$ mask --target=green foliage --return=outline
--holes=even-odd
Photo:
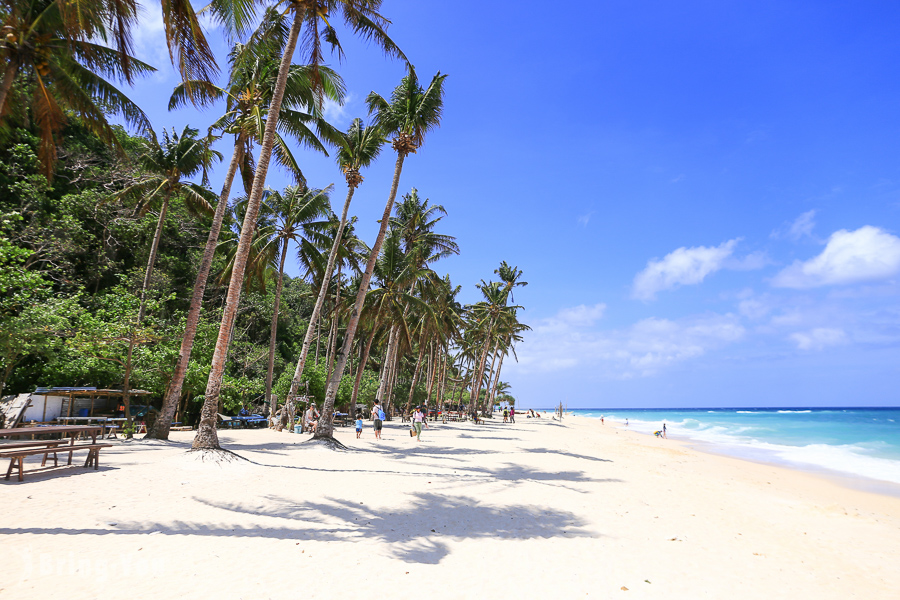
[[[159,405],[177,360],[185,324],[185,316],[210,222],[177,194],[172,195],[163,229],[156,266],[148,293],[148,313],[140,327],[135,324],[144,269],[158,214],[141,216],[141,199],[124,197],[121,192],[149,179],[150,174],[108,150],[85,130],[70,125],[51,184],[41,174],[37,152],[38,140],[22,128],[7,132],[8,143],[0,145],[0,385],[6,384],[3,393],[19,393],[40,386],[89,386],[121,388],[124,376],[124,363],[129,339],[136,339],[131,386],[151,391],[149,402]],[[274,288],[265,292],[246,294],[241,303],[223,387],[223,411],[232,413],[241,405],[262,402]],[[292,368],[302,344],[313,302],[308,283],[285,277],[274,376]],[[182,393],[194,399],[205,391],[226,288],[209,285]],[[121,146],[132,156],[143,150],[147,142],[118,131]],[[203,398],[189,403],[185,422],[195,422]],[[213,271],[223,268],[226,251],[218,251]]]

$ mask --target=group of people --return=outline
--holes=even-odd
[[[503,423],[515,423],[515,408],[511,406],[503,409]]]

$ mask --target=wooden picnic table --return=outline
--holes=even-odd
[[[67,437],[72,437],[72,444],[76,437],[82,434],[92,436],[92,443],[96,443],[96,439],[103,429],[102,426],[90,425],[51,425],[49,426],[21,427],[10,429],[0,429],[0,438],[27,435],[35,435],[60,434],[60,438]]]
[[[43,454],[42,467],[46,464],[48,455],[53,454],[55,467],[57,463],[57,452],[67,452],[69,455],[67,464],[71,465],[74,451],[88,448],[88,457],[85,463],[85,467],[92,465],[97,469],[99,462],[99,451],[101,447],[108,447],[110,444],[97,444],[97,435],[102,434],[103,426],[81,425],[50,425],[52,426],[26,427],[7,429],[0,429],[0,438],[8,437],[60,434],[60,439],[56,439],[25,442],[0,442],[0,458],[10,458],[11,460],[6,476],[7,481],[14,468],[18,465],[18,480],[23,481],[23,461],[26,456]],[[90,436],[92,441],[88,444],[75,445],[75,439],[81,435]],[[64,437],[71,437],[67,444]]]

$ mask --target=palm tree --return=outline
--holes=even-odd
[[[450,255],[459,253],[459,249],[453,236],[435,233],[434,229],[447,213],[442,205],[429,205],[429,199],[420,200],[417,189],[413,188],[396,206],[396,215],[392,217],[391,224],[402,241],[403,248],[413,266],[423,271],[423,277],[410,283],[410,294],[414,285],[419,285],[420,297],[425,298],[431,292],[433,296],[440,296],[437,292],[441,281],[430,272],[424,271],[430,263]],[[419,314],[420,340],[420,347],[413,374],[412,383],[405,411],[409,410],[420,367],[425,355],[426,348],[436,333],[433,318]],[[436,298],[432,297],[428,299],[434,302]]]
[[[268,241],[260,252],[261,256],[281,254],[278,263],[278,274],[270,337],[265,398],[266,403],[270,402],[274,365],[274,359],[281,292],[282,292],[284,267],[290,243],[300,245],[303,239],[309,237],[310,230],[326,228],[329,222],[316,220],[329,217],[330,209],[328,196],[331,190],[331,186],[323,190],[315,189],[302,189],[298,186],[288,186],[282,194],[275,192],[269,195],[266,203],[274,215],[274,224],[259,231],[260,238]]]
[[[255,167],[253,163],[254,145],[262,141],[278,73],[278,58],[284,49],[287,33],[284,16],[270,7],[248,44],[236,44],[229,54],[231,73],[227,86],[223,88],[201,80],[184,82],[175,88],[169,102],[169,111],[179,108],[189,102],[192,93],[198,98],[197,102],[206,106],[225,99],[226,111],[211,125],[210,129],[235,135],[234,158],[243,177],[246,194],[250,195]],[[286,80],[283,103],[274,137],[274,153],[277,162],[289,172],[297,183],[305,184],[305,178],[283,136],[288,135],[300,142],[302,146],[328,155],[321,138],[335,145],[340,144],[341,134],[325,120],[320,109],[321,101],[326,98],[339,104],[343,103],[346,91],[342,78],[330,68],[319,65],[290,65]]]
[[[323,407],[323,418],[319,420],[315,438],[333,440],[333,426],[331,421],[336,393],[350,352],[368,287],[385,235],[396,196],[403,164],[407,155],[416,152],[424,142],[426,133],[439,126],[443,107],[443,85],[447,75],[436,74],[426,90],[421,87],[411,67],[407,75],[393,92],[390,102],[373,92],[366,98],[369,109],[375,116],[375,123],[385,134],[394,136],[392,146],[397,153],[392,185],[382,218],[378,235],[372,249],[345,335],[340,355],[334,371],[328,381],[325,401]]]
[[[277,54],[284,45],[280,20],[268,12],[254,35],[259,44],[236,45],[230,54],[231,74],[227,88],[219,88],[201,80],[193,81],[176,87],[169,104],[170,111],[184,104],[188,99],[192,88],[195,97],[202,91],[203,104],[225,98],[226,110],[213,127],[234,136],[234,149],[196,278],[177,364],[169,384],[161,413],[147,437],[167,440],[170,424],[181,395],[199,320],[203,297],[235,175],[239,170],[244,174],[245,188],[251,180],[253,144],[260,141],[274,92],[274,72]],[[338,75],[329,69],[320,67],[316,84],[312,68],[292,65],[287,77],[284,96],[288,114],[282,125],[283,133],[297,136],[306,146],[325,152],[324,146],[308,128],[311,123],[318,132],[331,135],[331,128],[319,114],[318,107],[322,96],[341,103],[344,97],[344,84]],[[303,180],[303,175],[280,136],[276,131],[276,147],[286,149],[276,154],[280,163],[286,166],[298,182]]]
[[[314,332],[314,328],[319,319],[343,234],[347,221],[349,208],[355,191],[364,179],[360,173],[361,169],[369,166],[377,157],[385,141],[385,137],[377,127],[366,127],[360,119],[354,119],[347,133],[343,135],[343,142],[337,153],[337,162],[344,174],[348,189],[338,229],[329,256],[323,280],[309,323],[288,395],[287,401],[291,403],[296,395],[300,378],[303,372]]]
[[[509,290],[503,282],[487,282],[482,281],[477,287],[481,292],[484,300],[473,305],[471,311],[475,320],[473,331],[481,336],[481,356],[475,367],[470,397],[473,411],[476,409],[480,395],[482,379],[489,350],[494,346],[496,334],[495,329],[501,320],[509,317],[509,313],[513,313],[521,306],[508,306],[507,302],[509,294]]]
[[[441,205],[429,205],[429,199],[420,200],[417,188],[412,188],[410,194],[405,194],[395,208],[396,215],[391,219],[391,224],[398,228],[403,244],[404,251],[412,257],[414,262],[421,268],[428,264],[454,254],[459,254],[459,249],[454,236],[435,233],[434,229],[447,213],[446,209]]]
[[[482,284],[477,286],[486,300],[473,306],[477,321],[477,326],[482,328],[484,338],[481,358],[475,372],[471,395],[473,405],[477,404],[488,351],[492,346],[496,336],[495,328],[505,319],[515,321],[515,313],[521,306],[508,306],[508,301],[513,295],[514,287],[526,286],[528,282],[520,281],[523,271],[514,266],[510,266],[506,261],[502,261],[500,266],[494,272],[501,277],[501,282],[495,282],[485,283],[482,279]]]
[[[174,195],[183,198],[186,208],[193,213],[212,213],[211,203],[215,201],[215,194],[202,185],[184,179],[202,173],[204,185],[207,172],[214,159],[221,159],[221,154],[211,149],[212,137],[198,138],[198,130],[186,126],[180,136],[173,130],[171,135],[164,129],[161,142],[153,130],[148,130],[146,138],[142,140],[138,160],[147,175],[142,180],[121,191],[120,197],[139,196],[135,213],[145,213],[152,204],[160,203],[159,214],[141,290],[137,323],[138,327],[143,320],[147,298],[147,292],[151,281],[168,206]],[[126,417],[130,419],[129,408],[129,389],[132,358],[134,343],[132,338],[127,351],[123,392],[126,411]]]
[[[385,240],[382,253],[375,265],[374,277],[378,287],[368,292],[375,311],[391,325],[385,355],[384,367],[377,395],[379,401],[392,397],[393,383],[398,371],[398,359],[400,348],[411,348],[413,343],[413,332],[416,327],[410,328],[410,321],[416,322],[421,314],[421,319],[433,319],[431,311],[427,304],[412,294],[417,282],[435,276],[430,270],[421,269],[402,250],[402,242],[396,229],[392,229]]]
[[[342,52],[336,31],[328,20],[339,11],[344,21],[355,33],[377,43],[388,53],[405,59],[402,53],[385,32],[388,21],[377,12],[382,0],[321,0],[317,2],[287,2],[287,10],[293,13],[293,21],[283,53],[268,113],[257,167],[255,173],[246,218],[255,223],[275,140],[275,134],[286,86],[290,66],[301,30],[306,25],[303,46],[308,52],[308,64],[318,66],[322,61],[322,41],[326,40],[337,51]],[[251,228],[245,227],[239,242],[234,271],[215,348],[198,432],[192,445],[192,449],[220,449],[216,432],[216,410],[219,400],[230,338],[242,289],[243,276],[252,239]]]
[[[127,124],[141,130],[149,128],[149,120],[143,111],[107,79],[111,78],[131,82],[134,76],[147,74],[156,70],[130,55],[130,29],[137,21],[137,6],[133,1],[65,2],[61,0],[8,0],[0,12],[3,36],[0,40],[0,54],[6,63],[0,88],[0,123],[16,116],[21,121],[26,120],[25,112],[30,106],[30,120],[36,126],[40,140],[39,156],[46,178],[52,177],[59,135],[67,120],[67,112],[76,115],[90,131],[108,145],[121,150],[121,146],[107,118],[107,114],[120,114]],[[13,90],[13,83],[20,74],[27,80],[18,90]],[[101,45],[110,41],[116,44],[116,49]],[[119,20],[114,24],[109,20],[114,17]]]

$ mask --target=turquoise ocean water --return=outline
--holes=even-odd
[[[652,434],[666,423],[669,437],[712,445],[716,451],[744,458],[811,470],[827,469],[845,475],[900,484],[900,408],[728,408],[716,409],[571,409],[572,414],[600,419],[601,415],[617,421],[628,419],[630,429]]]

